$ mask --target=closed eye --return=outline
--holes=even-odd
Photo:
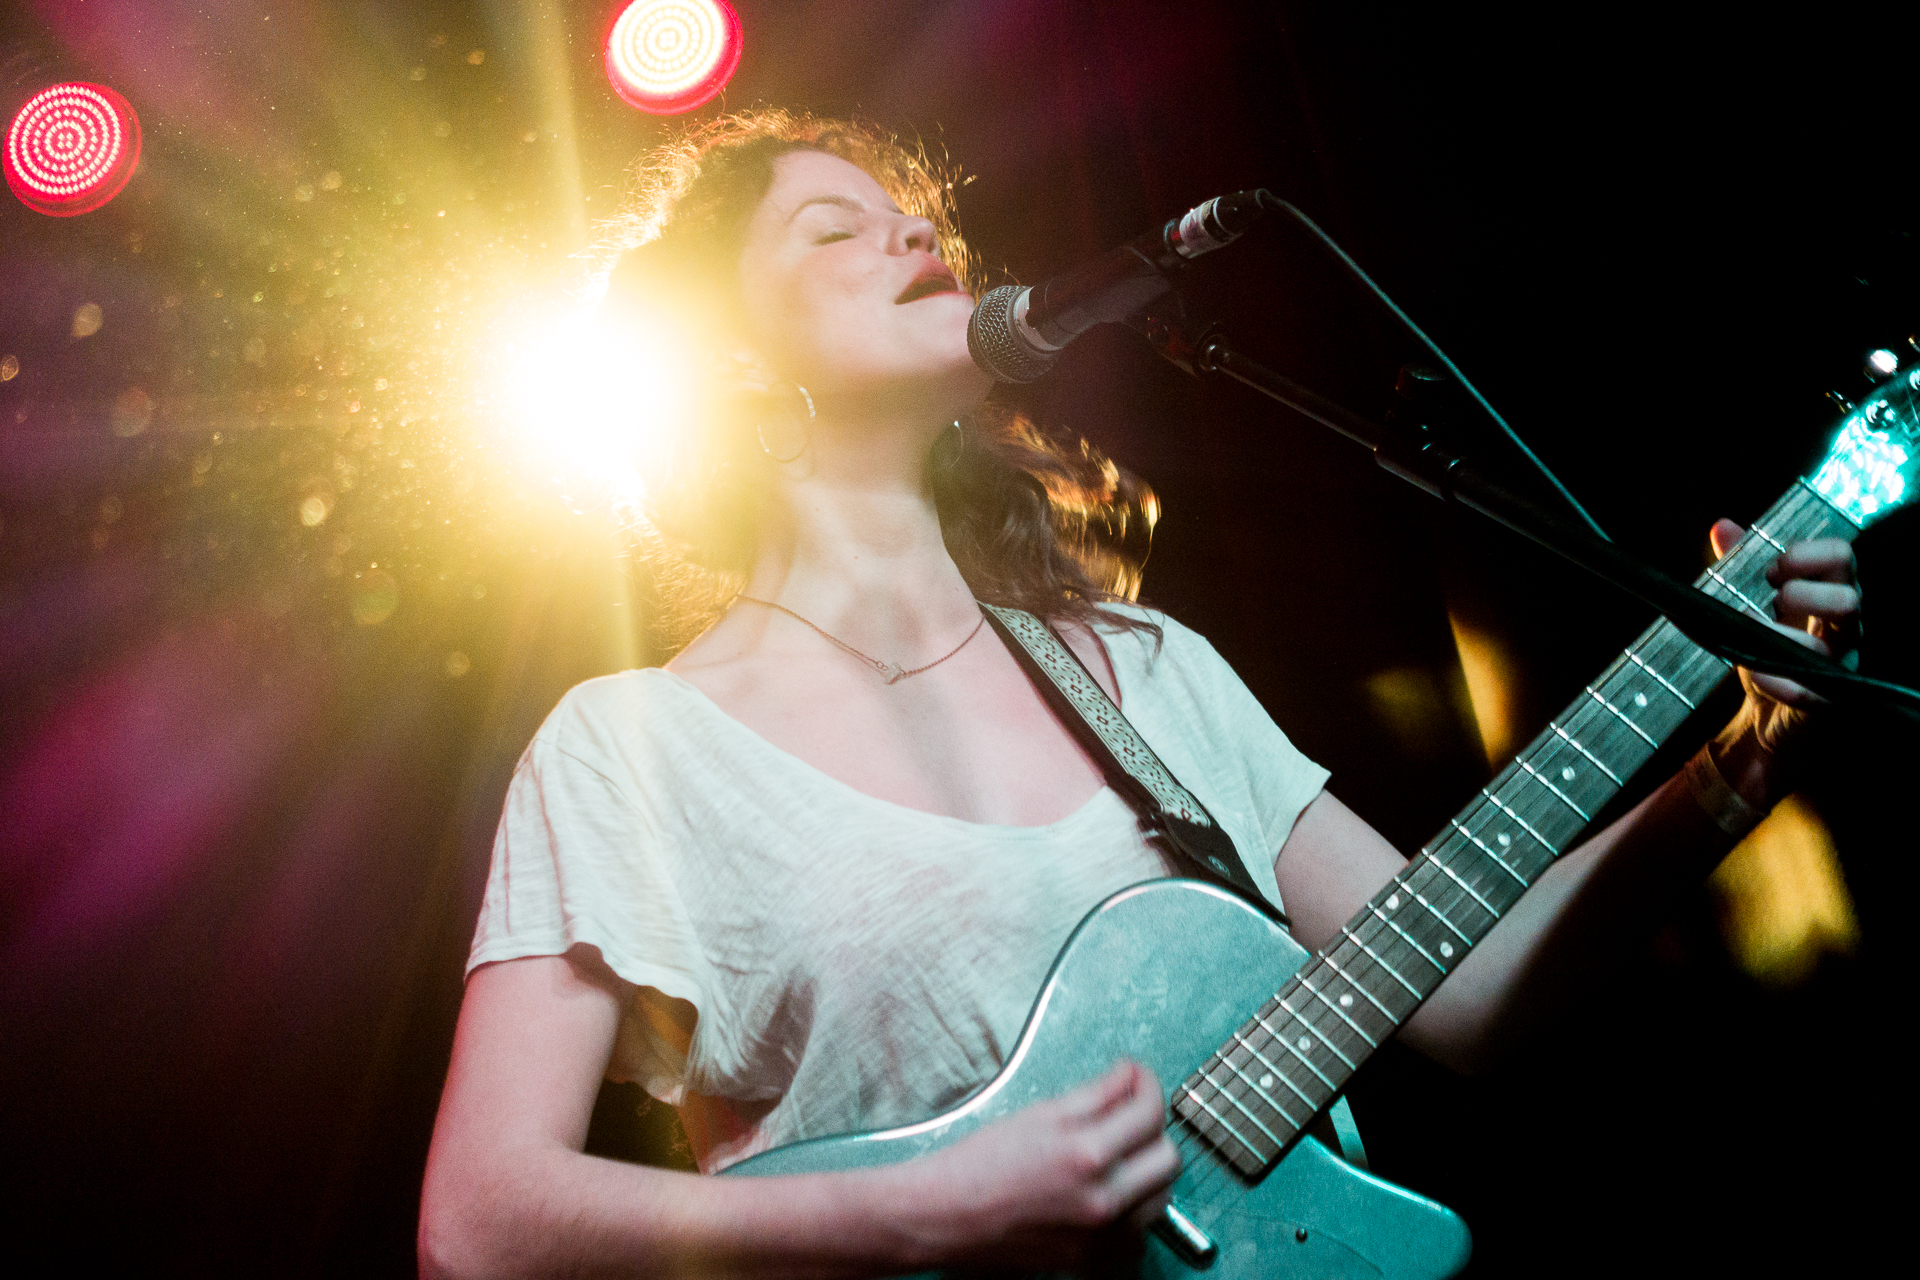
[[[853,238],[853,232],[841,230],[828,232],[816,238],[815,245],[822,245]]]

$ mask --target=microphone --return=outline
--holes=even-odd
[[[1031,383],[1047,372],[1069,342],[1098,323],[1125,321],[1171,290],[1168,273],[1188,261],[1234,241],[1261,216],[1263,190],[1255,189],[1212,198],[1165,224],[1085,264],[1033,286],[1001,285],[979,299],[968,326],[968,346],[975,363],[999,382]]]

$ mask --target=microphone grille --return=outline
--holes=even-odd
[[[967,332],[969,351],[976,365],[1000,382],[1025,383],[1036,380],[1048,371],[1056,357],[1035,352],[1019,339],[1014,329],[1013,308],[1020,286],[1004,285],[990,290],[980,298],[970,319]]]

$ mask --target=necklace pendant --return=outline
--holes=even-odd
[[[904,671],[899,667],[893,664],[882,661],[876,663],[877,668],[888,686],[896,683],[904,677]]]

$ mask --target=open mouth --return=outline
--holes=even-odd
[[[960,291],[957,280],[951,271],[936,263],[924,269],[896,299],[896,305],[904,304],[937,294]]]

